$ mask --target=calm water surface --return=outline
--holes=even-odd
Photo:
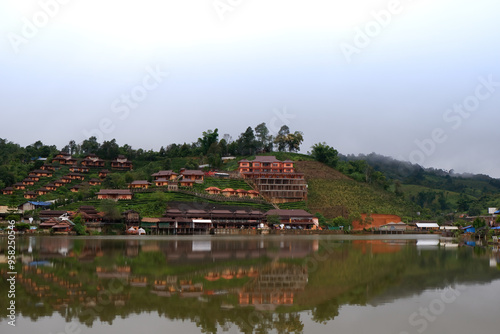
[[[154,238],[156,237],[17,237],[18,255],[16,297],[17,318],[16,327],[8,326],[5,306],[9,302],[5,260],[0,262],[2,272],[0,327],[1,333],[149,333],[439,333],[498,333],[500,326],[500,258],[497,248],[468,245],[459,245],[430,236],[406,237],[293,236],[221,237],[215,236]],[[6,254],[6,238],[0,240],[1,258]]]

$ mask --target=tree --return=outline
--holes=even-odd
[[[265,123],[263,123],[265,122],[261,123],[255,127],[255,132],[258,144],[257,149],[262,151],[271,152],[272,150],[273,143],[272,142],[272,135],[269,135],[269,131]]]
[[[74,225],[75,224],[74,228],[73,228],[77,234],[78,235],[84,235],[86,234],[86,230],[81,214],[77,214],[73,220]]]
[[[101,211],[104,212],[104,217],[109,221],[115,222],[121,219],[122,217],[117,204],[115,201],[111,200],[102,200],[101,205]]]
[[[241,134],[237,141],[238,143],[238,150],[241,155],[251,155],[255,154],[256,150],[257,143],[256,142],[254,132],[252,128],[248,127],[245,132]]]
[[[289,134],[286,139],[286,142],[289,152],[298,152],[303,141],[303,136],[302,132],[296,130],[293,134]]]
[[[486,223],[484,219],[477,217],[479,218],[475,218],[472,224],[472,225],[476,230],[478,229],[486,226]]]
[[[207,154],[210,148],[213,144],[218,142],[218,131],[217,127],[214,131],[210,130],[203,132],[203,136],[200,138],[198,138],[198,142],[200,145],[202,154],[205,155]]]
[[[286,147],[287,147],[288,135],[290,134],[290,130],[288,126],[287,125],[283,125],[280,129],[277,136],[276,136],[274,140],[274,144],[276,144],[278,148],[278,151],[282,152],[285,151]]]
[[[403,193],[401,182],[398,180],[396,180],[395,183],[395,192],[396,196],[400,197],[404,197],[404,191]]]
[[[81,148],[84,154],[97,153],[97,152],[99,149],[100,145],[97,141],[97,137],[93,136],[88,139],[85,139],[82,143]]]
[[[281,224],[280,217],[279,215],[268,215],[266,219],[268,224],[271,225],[277,225]]]
[[[332,147],[328,146],[325,142],[321,143],[317,143],[312,146],[311,156],[317,161],[324,163],[332,168],[336,168],[339,160],[338,155],[338,151]]]
[[[327,224],[326,218],[320,213],[318,211],[315,215],[318,219],[319,225],[322,226],[326,226]]]
[[[110,160],[116,158],[120,153],[119,145],[117,144],[115,139],[110,140],[112,141],[104,141],[102,144],[95,153],[100,157],[103,159]]]

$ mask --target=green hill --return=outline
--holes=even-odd
[[[297,171],[305,173],[305,177],[308,184],[308,195],[307,206],[311,213],[319,212],[328,218],[333,218],[339,216],[347,217],[352,212],[364,213],[369,212],[375,213],[394,214],[402,216],[410,215],[414,209],[411,203],[409,203],[397,197],[391,192],[387,191],[382,188],[353,180],[336,170],[316,161],[298,161],[296,164]]]

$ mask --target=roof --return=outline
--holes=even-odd
[[[147,185],[152,184],[146,180],[134,180],[136,181],[132,181],[131,184],[134,185]]]
[[[162,170],[158,172],[151,175],[152,176],[162,176],[179,175],[171,170]]]
[[[436,223],[416,223],[417,227],[422,228],[439,228],[439,225]]]
[[[256,156],[253,162],[281,162],[274,156]]]
[[[285,218],[292,217],[307,217],[312,219],[313,215],[304,210],[300,209],[274,209],[267,211],[265,215],[267,216],[272,215],[277,215],[281,217],[287,217]]]
[[[205,175],[203,171],[199,170],[184,170],[180,172],[182,176],[183,175],[198,175],[203,176]]]
[[[234,192],[235,190],[231,188],[226,188],[221,191],[223,192]]]
[[[34,201],[29,201],[26,203],[30,203],[36,206],[49,206],[53,203],[48,202]]]
[[[132,193],[130,190],[126,189],[102,189],[96,194],[101,195],[110,195],[114,194],[121,195],[132,195]]]

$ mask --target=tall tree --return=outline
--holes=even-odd
[[[316,160],[320,162],[324,163],[331,167],[336,168],[339,159],[338,156],[338,151],[332,147],[328,146],[325,142],[321,143],[317,143],[312,146],[311,156]]]
[[[257,140],[258,145],[256,150],[260,150],[268,152],[272,151],[272,135],[269,134],[269,131],[265,123],[263,123],[265,122],[261,123],[255,127],[255,133]]]
[[[218,142],[218,130],[217,127],[214,131],[210,130],[203,132],[203,136],[200,138],[198,138],[198,143],[200,144],[201,150],[203,155],[207,155],[208,151],[212,145],[213,144]]]
[[[98,149],[99,149],[100,145],[97,141],[97,137],[93,136],[89,138],[84,140],[82,143],[81,148],[84,154],[97,153]]]
[[[286,150],[288,141],[288,135],[290,134],[290,130],[288,126],[287,125],[283,125],[280,129],[277,136],[275,137],[274,142],[277,146],[278,147],[278,151],[282,152]]]
[[[238,145],[239,153],[242,155],[251,155],[255,154],[256,150],[256,142],[254,132],[252,128],[248,127],[244,133],[242,133],[238,139]]]

